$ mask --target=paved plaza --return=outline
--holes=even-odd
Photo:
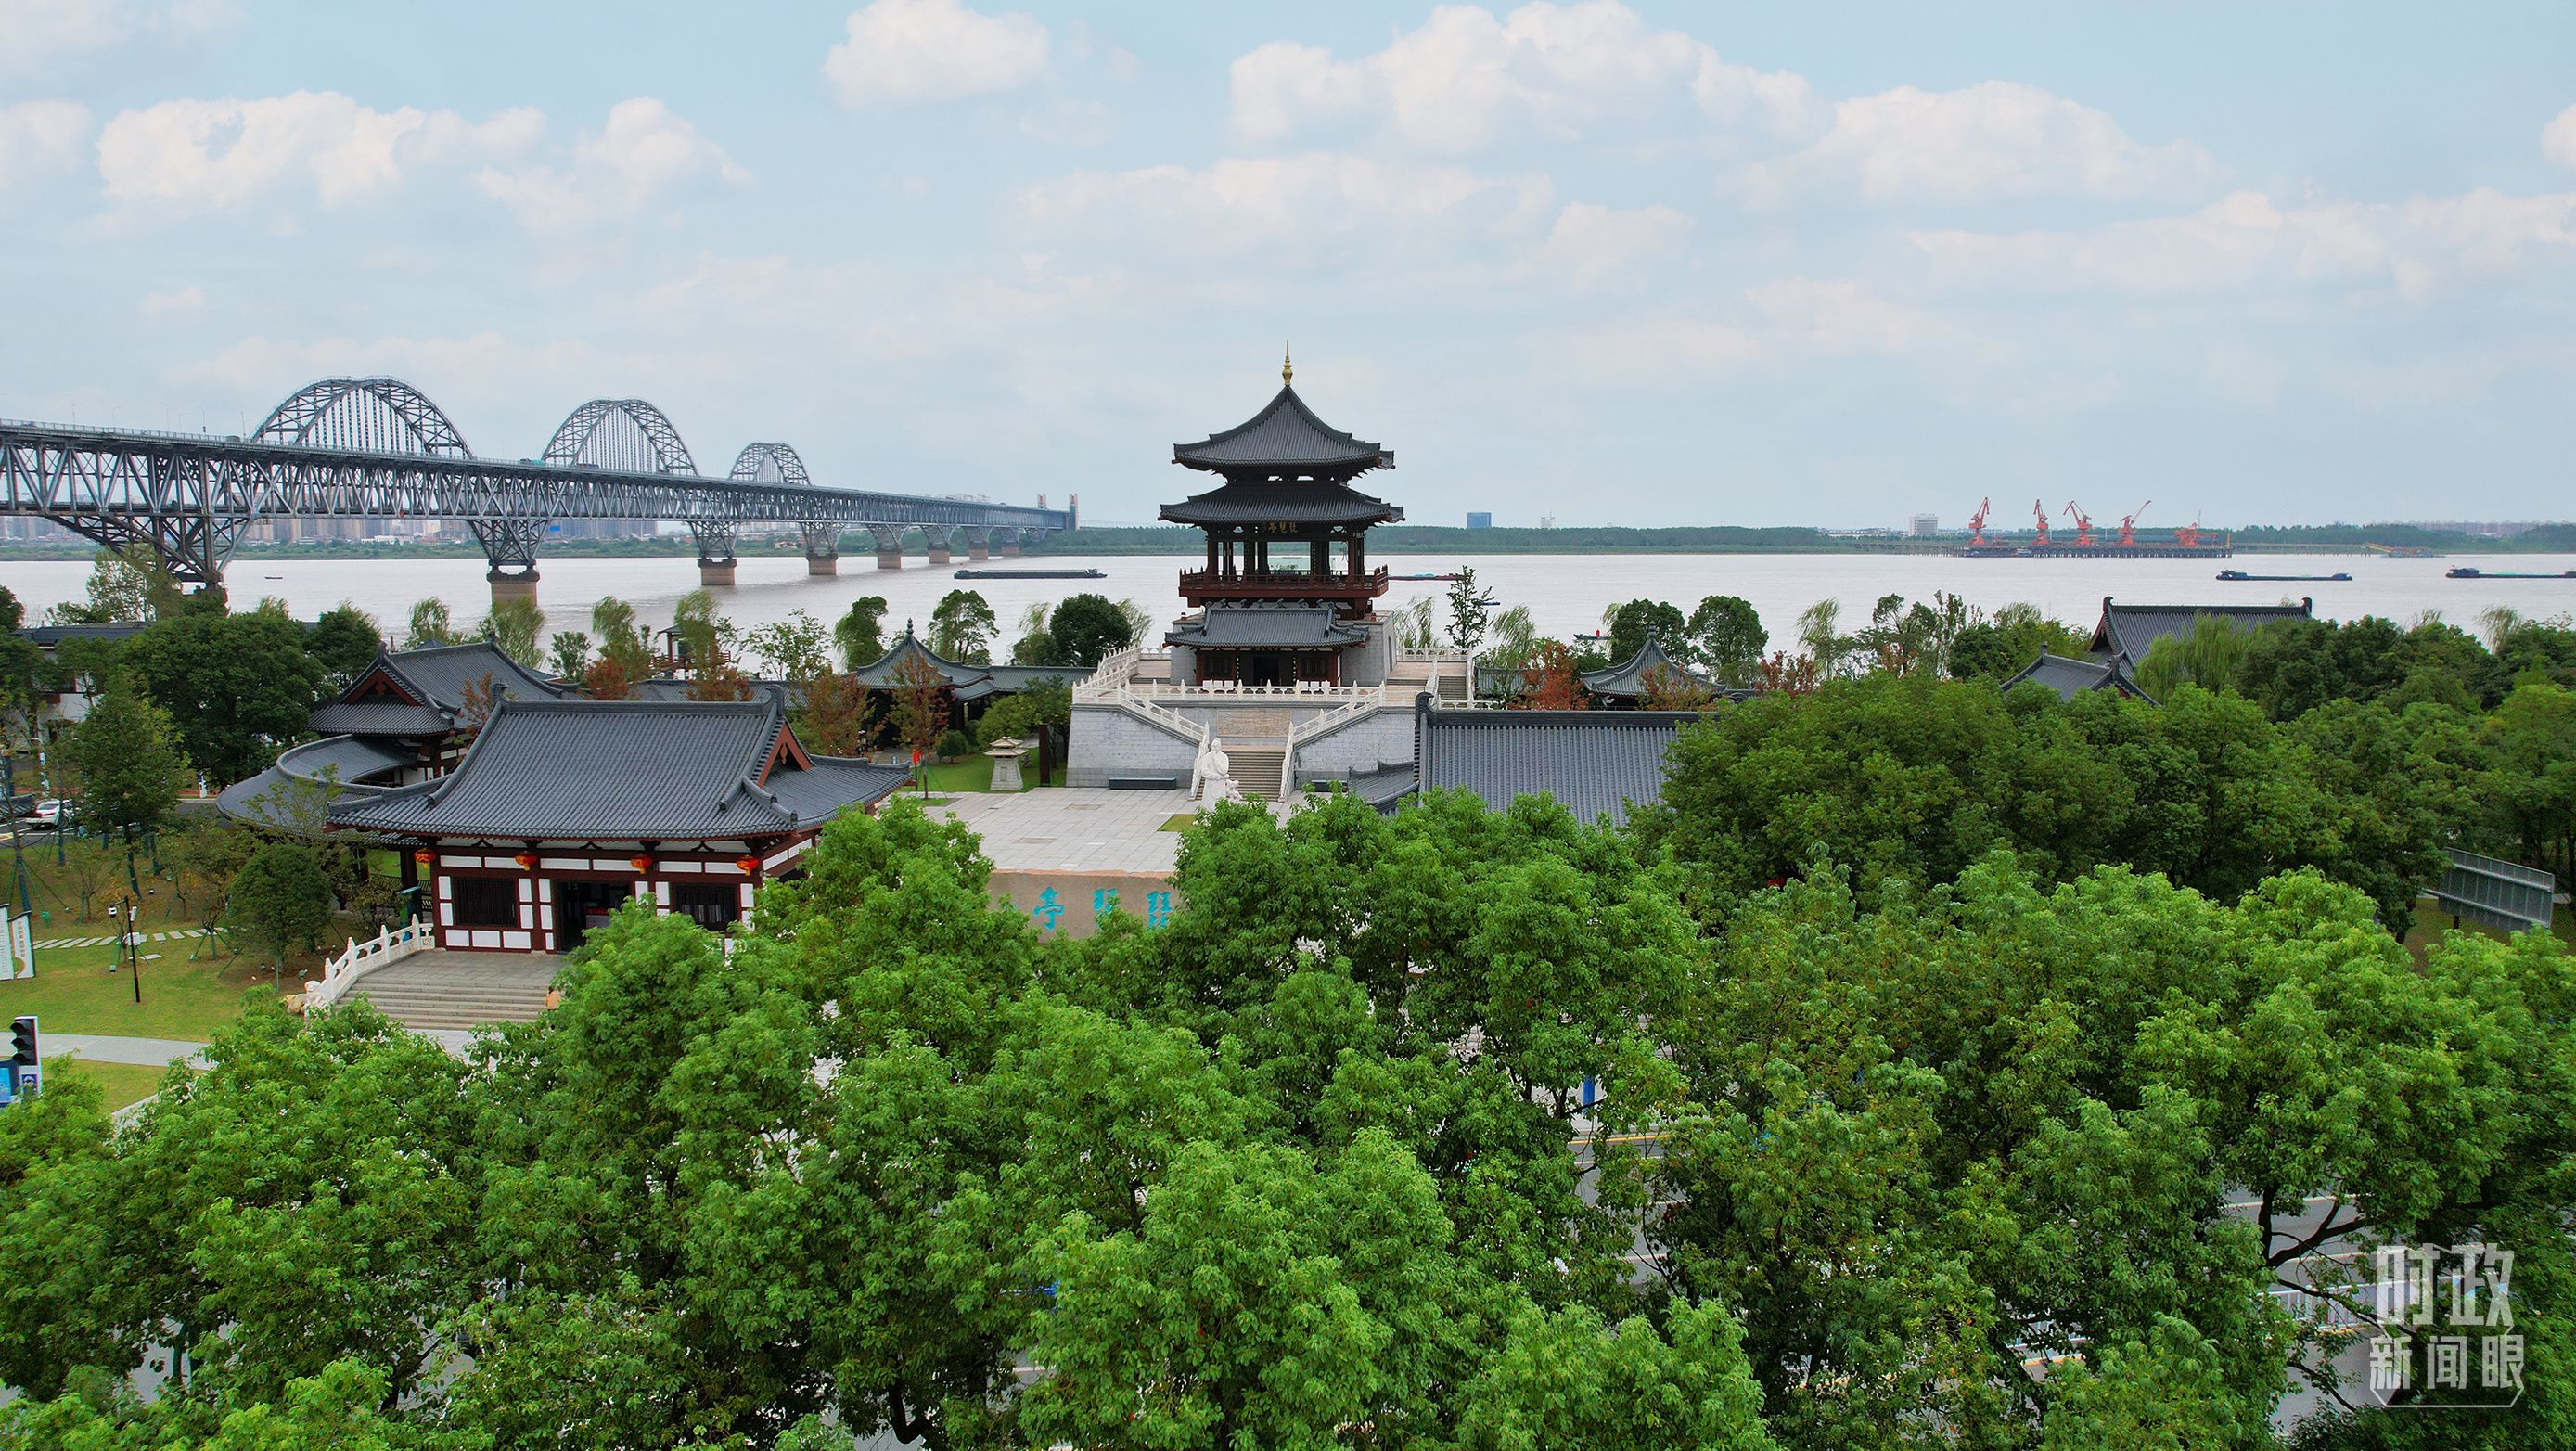
[[[1093,931],[1100,914],[1113,908],[1159,927],[1174,908],[1171,882],[1183,834],[1163,828],[1177,816],[1191,815],[1198,806],[1182,791],[1130,791],[1095,788],[1043,788],[1019,794],[963,794],[933,812],[961,822],[979,835],[983,852],[993,864],[992,885],[995,896],[1029,915],[1041,930],[1083,937]],[[1296,803],[1269,803],[1272,814],[1284,818]]]
[[[1168,875],[1176,866],[1180,832],[1160,829],[1174,816],[1194,811],[1186,791],[1129,791],[1085,788],[1045,788],[1017,794],[962,794],[933,812],[963,822],[982,838],[982,848],[997,872],[1047,871]]]

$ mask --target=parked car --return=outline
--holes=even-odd
[[[45,798],[36,801],[28,814],[28,821],[37,830],[58,830],[72,823],[74,816],[74,804],[67,800],[56,798]]]

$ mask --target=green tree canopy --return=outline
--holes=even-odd
[[[1687,620],[1679,608],[1666,602],[1638,599],[1619,605],[1608,618],[1609,638],[1604,650],[1613,663],[1630,659],[1652,636],[1669,652],[1688,658],[1695,656]]]
[[[1120,606],[1100,594],[1084,592],[1069,596],[1054,606],[1048,626],[1055,658],[1033,663],[1066,665],[1086,669],[1096,666],[1104,656],[1137,643],[1134,626]]]
[[[92,824],[131,837],[154,830],[168,817],[188,779],[188,761],[180,745],[180,735],[167,712],[138,689],[131,676],[113,677],[105,693],[94,701],[86,718],[57,747],[80,783],[80,809]]]
[[[980,593],[967,589],[952,589],[941,598],[931,615],[928,648],[946,658],[965,663],[990,664],[990,652],[999,623],[993,609]]]
[[[327,671],[307,650],[308,631],[293,621],[271,613],[228,614],[191,611],[157,622],[125,642],[124,660],[151,698],[169,711],[187,758],[219,784],[241,780],[267,767],[279,749],[303,732]]]
[[[438,647],[457,643],[451,614],[447,605],[435,596],[416,601],[409,612],[402,648],[408,650]]]
[[[855,672],[874,664],[885,654],[882,626],[883,617],[889,606],[885,597],[872,595],[855,598],[833,627],[833,639],[841,653],[844,669]]]
[[[298,842],[279,841],[261,847],[244,863],[232,881],[224,923],[230,932],[269,958],[275,974],[282,978],[285,963],[292,952],[316,948],[332,916],[334,901],[331,883],[313,849]]]
[[[522,594],[496,600],[480,626],[480,636],[489,641],[505,655],[522,665],[534,669],[542,665],[545,617],[533,598]]]
[[[1692,658],[1725,684],[1751,684],[1760,680],[1760,662],[1769,637],[1754,606],[1738,596],[1713,595],[1704,598],[1686,621],[1686,643]]]
[[[381,629],[373,617],[346,601],[320,615],[305,636],[304,647],[319,669],[321,684],[330,688],[342,687],[365,670],[385,644]]]

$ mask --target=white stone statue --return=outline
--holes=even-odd
[[[1212,735],[1194,760],[1191,800],[1241,800],[1240,791],[1230,776],[1230,760]]]

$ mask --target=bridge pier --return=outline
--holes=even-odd
[[[924,530],[928,551],[928,563],[934,566],[944,566],[951,563],[951,529],[930,527]]]
[[[805,557],[810,577],[832,577],[837,575],[839,529],[837,525],[819,524],[801,525]]]
[[[900,570],[902,566],[901,542],[903,531],[902,526],[868,525],[867,529],[875,540],[877,567],[881,570]]]
[[[1016,528],[999,531],[1002,542],[998,546],[998,556],[1005,559],[1015,559],[1021,557],[1021,533]]]
[[[990,557],[988,545],[990,533],[988,529],[970,526],[962,529],[968,544],[968,557],[970,562],[986,562]]]
[[[469,520],[469,527],[487,556],[487,581],[493,606],[497,606],[509,601],[523,601],[534,604],[537,598],[538,571],[533,550],[545,531],[547,520],[528,518]]]
[[[731,521],[691,522],[690,527],[698,546],[698,561],[701,587],[732,587],[736,581],[736,563],[733,550],[734,526]]]

